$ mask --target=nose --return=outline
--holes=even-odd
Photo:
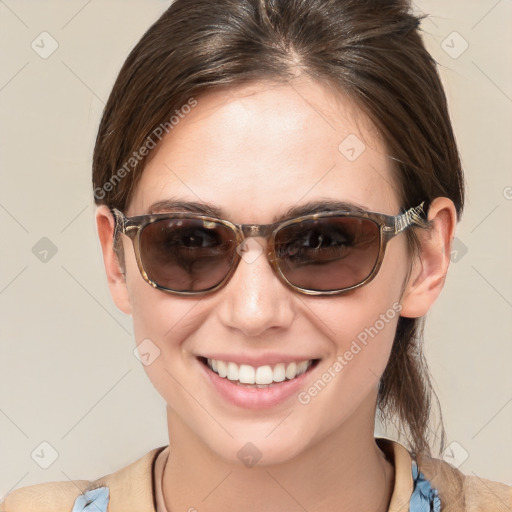
[[[295,315],[293,304],[293,291],[280,281],[270,266],[263,243],[253,238],[248,238],[239,252],[241,259],[236,270],[228,283],[220,292],[222,298],[218,313],[219,318],[226,327],[238,330],[248,337],[257,337],[270,330],[284,329],[290,326]]]

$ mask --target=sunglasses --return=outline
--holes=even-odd
[[[267,239],[267,257],[273,271],[284,284],[301,293],[312,295],[333,295],[349,291],[369,283],[377,274],[381,266],[388,241],[411,226],[428,227],[428,222],[424,209],[424,202],[396,216],[373,212],[337,211],[312,214],[264,225],[236,224],[218,218],[186,212],[142,215],[128,218],[119,210],[111,208],[116,223],[114,240],[120,231],[132,240],[137,264],[143,279],[157,289],[177,295],[196,295],[214,292],[227,284],[244,255],[246,238],[262,237]]]

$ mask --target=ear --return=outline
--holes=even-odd
[[[107,206],[103,205],[97,208],[96,215],[96,221],[99,238],[102,250],[105,269],[110,292],[116,306],[122,311],[127,314],[131,314],[131,309],[128,291],[126,284],[124,272],[121,266],[118,256],[114,251],[113,240],[115,221],[113,215]]]
[[[444,197],[438,197],[431,203],[428,214],[428,218],[431,223],[431,227],[427,229],[416,230],[419,241],[419,253],[415,257],[409,277],[402,298],[402,305],[401,316],[413,318],[424,316],[436,300],[443,288],[450,260],[451,248],[457,220],[456,210],[452,201]]]

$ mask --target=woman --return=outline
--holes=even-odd
[[[447,464],[429,457],[432,427],[428,422],[432,394],[421,350],[421,320],[438,297],[444,283],[455,226],[463,206],[463,176],[443,91],[435,66],[418,35],[418,21],[405,1],[231,0],[176,0],[140,41],[125,62],[108,101],[98,133],[93,162],[93,184],[97,207],[97,225],[111,294],[118,308],[133,317],[136,340],[148,378],[166,401],[170,443],[117,472],[97,480],[54,483],[20,489],[8,496],[2,510],[145,511],[208,510],[409,511],[510,510],[512,491],[505,485],[465,476]],[[402,443],[374,437],[376,415],[399,424]]]

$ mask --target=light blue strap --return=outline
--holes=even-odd
[[[79,496],[75,500],[73,508],[71,512],[107,512],[107,509],[109,501],[109,488],[105,486],[87,491]]]
[[[414,482],[414,489],[410,501],[410,512],[441,512],[441,503],[437,489],[433,488],[430,483],[419,470],[416,462],[412,460],[412,474]]]

